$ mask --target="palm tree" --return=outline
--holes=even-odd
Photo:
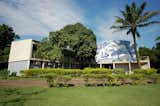
[[[131,34],[133,38],[134,44],[134,48],[136,55],[137,63],[139,68],[141,68],[139,54],[137,48],[137,44],[136,39],[141,36],[138,30],[138,28],[145,27],[152,24],[160,23],[159,21],[150,21],[151,18],[159,14],[160,12],[158,11],[152,11],[144,12],[144,10],[146,6],[146,2],[142,3],[140,7],[137,7],[135,3],[134,2],[129,6],[130,5],[126,5],[125,11],[120,11],[122,15],[122,17],[116,16],[116,21],[117,25],[110,27],[118,30],[115,31],[127,30],[126,35],[127,33],[127,35],[131,33]]]

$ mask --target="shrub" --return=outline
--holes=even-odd
[[[43,77],[45,77],[47,82],[50,88],[51,87],[56,86],[57,83],[56,82],[57,75],[52,73],[47,73],[49,74],[44,74]]]
[[[83,74],[110,74],[114,71],[112,69],[100,68],[86,68],[83,70]]]
[[[113,72],[111,71],[113,70],[109,69],[101,68],[103,69],[99,68],[85,68],[84,70],[76,69],[67,69],[56,68],[52,69],[33,69],[25,70],[21,73],[25,76],[28,77],[39,77],[43,74],[48,73],[54,73],[58,75],[68,75],[74,77],[80,77],[84,75],[85,74],[110,74]]]
[[[122,68],[116,68],[115,70],[114,68],[114,73],[117,74],[125,74],[125,70]]]
[[[12,72],[10,75],[10,77],[16,77],[17,76],[17,72]]]
[[[32,69],[23,71],[23,75],[29,77],[44,77],[48,83],[50,87],[55,86],[64,86],[68,87],[69,85],[68,81],[69,82],[73,77],[83,78],[86,86],[103,86],[107,85],[112,86],[116,85],[117,86],[125,84],[138,84],[155,83],[160,82],[160,76],[158,76],[157,72],[156,74],[157,70],[152,68],[150,69],[135,69],[133,74],[129,75],[125,75],[125,71],[122,69],[116,69],[114,70],[102,68],[86,68],[82,70],[78,69],[67,69],[56,68],[52,69]]]
[[[145,74],[138,74],[137,73],[129,75],[129,77],[132,81],[132,84],[138,85],[142,84],[146,84],[147,82],[147,78]]]
[[[156,74],[157,73],[157,69],[151,68],[146,70],[146,74],[149,75]]]
[[[107,82],[105,83],[109,86],[112,86],[115,80],[115,77],[112,75],[108,75],[107,78]]]
[[[3,79],[8,79],[9,73],[10,72],[6,69],[2,69],[4,70],[0,70],[0,77]]]
[[[134,73],[139,74],[143,74],[150,75],[158,73],[157,72],[157,70],[153,68],[149,68],[151,69],[137,69],[133,70]]]
[[[81,76],[82,72],[83,74],[82,70],[78,69],[65,69],[56,68],[52,69],[33,69],[25,70],[21,73],[25,76],[34,77],[38,77],[43,74],[50,73],[54,73],[58,75],[69,75],[73,77],[77,77]]]
[[[83,77],[85,82],[85,86],[89,86],[89,76],[90,75],[87,74],[83,75]]]
[[[153,74],[149,76],[147,76],[148,81],[147,79],[148,84],[149,83],[159,83],[160,79],[160,75],[158,74]]]
[[[69,86],[68,82],[73,78],[67,75],[63,75],[65,76],[58,76],[58,80],[59,82],[62,81],[64,82],[63,86],[61,82],[61,84],[62,86],[69,87]]]

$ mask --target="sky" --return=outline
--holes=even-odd
[[[0,24],[6,24],[12,27],[16,33],[16,34],[20,35],[21,39],[28,39],[30,38],[36,40],[40,40],[44,37],[47,37],[49,34],[49,32],[58,30],[64,27],[65,25],[78,23],[78,22],[83,24],[88,28],[92,30],[96,36],[97,40],[97,44],[98,44],[105,41],[112,40],[128,40],[132,42],[132,36],[130,35],[126,35],[126,31],[118,32],[114,32],[110,27],[115,24],[115,16],[121,16],[120,11],[120,10],[124,10],[126,4],[130,4],[135,1],[138,6],[145,1],[147,2],[147,6],[145,10],[145,11],[149,11],[160,10],[160,0],[0,0]],[[138,45],[141,46],[145,46],[151,48],[155,45],[155,40],[158,35],[160,35],[160,24],[158,25],[159,24],[155,25],[149,26],[145,28],[139,29],[141,36],[141,37],[137,39],[138,41]],[[150,20],[159,20],[160,22],[160,15],[156,16]]]

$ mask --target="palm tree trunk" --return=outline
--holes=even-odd
[[[139,53],[137,49],[136,37],[134,32],[132,32],[133,36],[134,45],[134,49],[136,54],[136,58],[138,66],[138,68],[141,68],[140,59]]]

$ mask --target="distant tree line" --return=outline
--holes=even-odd
[[[142,47],[139,48],[139,51],[140,55],[145,56],[149,56],[150,57],[150,61],[151,67],[158,69],[160,73],[160,36],[158,36],[155,41],[156,41],[156,45],[152,48]]]

